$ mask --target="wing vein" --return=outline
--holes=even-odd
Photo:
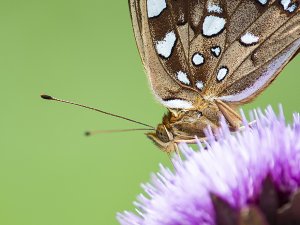
[[[258,19],[262,17],[267,9],[256,18],[252,23],[243,30],[242,30],[241,34],[242,34],[246,31],[256,22],[257,22]],[[236,42],[240,36],[239,34],[232,42],[230,45],[226,46],[227,44],[225,41],[225,50],[223,54],[224,56],[225,54],[232,45],[232,44]],[[218,67],[219,69],[220,64],[222,61],[222,59],[220,59],[217,64],[213,71],[213,74],[216,74]],[[211,77],[208,82],[208,83],[211,82],[212,79],[214,79],[214,76],[211,76]],[[239,66],[240,68],[240,66],[246,59],[242,61]],[[270,6],[274,5],[275,3],[274,1]],[[259,46],[263,43],[266,41],[263,41],[263,42],[259,44]],[[237,6],[236,10],[238,8]],[[276,29],[275,33],[277,31]],[[274,33],[273,31],[272,35]],[[226,40],[227,42],[227,37]],[[235,69],[234,71],[236,71]],[[231,74],[233,74],[232,72]]]
[[[272,36],[274,34],[290,21],[293,17],[294,15],[290,17],[292,18],[290,18],[279,27],[277,27],[279,28],[275,30],[268,36]],[[254,51],[251,51],[240,64],[232,73],[232,75],[237,71],[248,58],[253,52]],[[246,74],[238,80],[231,84],[231,85],[242,79],[247,75],[248,75],[254,71],[252,69],[252,71]],[[271,61],[274,57],[272,57],[272,58],[262,65],[259,67],[264,66]],[[266,39],[262,42],[261,42],[260,46],[265,43],[265,42],[269,40],[267,39]],[[286,49],[285,47],[284,49],[279,52],[276,56],[280,54],[280,53]],[[217,95],[221,93],[223,90],[222,88],[222,91],[217,93]]]
[[[191,78],[192,75],[190,65],[188,60],[186,56],[186,54],[183,43],[181,39],[181,38],[176,21],[174,14],[173,6],[172,5],[170,1],[169,4],[171,7],[171,17],[172,15],[173,22],[175,29],[176,32],[181,46],[183,50],[184,60],[185,58],[185,63],[187,64],[188,68],[188,70],[190,78]],[[194,87],[194,80],[192,80],[192,83]]]

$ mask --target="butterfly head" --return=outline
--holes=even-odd
[[[169,153],[175,151],[176,147],[176,145],[174,141],[174,136],[172,132],[173,131],[168,130],[166,125],[162,124],[159,124],[156,129],[155,132],[148,133],[146,134],[149,139],[151,140],[162,150]]]

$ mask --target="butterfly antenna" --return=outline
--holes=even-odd
[[[134,120],[118,115],[111,113],[103,111],[99,109],[95,108],[80,104],[69,101],[56,98],[49,95],[43,94],[42,93],[41,98],[42,98],[46,100],[50,100],[64,103],[78,106],[84,108],[99,112],[107,115],[115,117],[132,122],[138,124],[151,128],[151,130],[155,130],[155,128],[154,127],[144,123]]]
[[[154,130],[152,129],[139,128],[137,129],[126,129],[110,130],[101,130],[89,131],[85,132],[86,137],[87,136],[90,136],[98,134],[109,133],[116,133],[123,132],[138,131],[145,131]]]

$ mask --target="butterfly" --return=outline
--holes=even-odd
[[[231,129],[236,131],[241,125],[241,117],[236,111],[237,107],[250,102],[271,84],[283,68],[298,54],[300,47],[300,1],[286,0],[129,0],[130,11],[136,43],[154,95],[162,105],[168,109],[168,113],[164,115],[162,121],[154,131],[146,134],[159,148],[168,153],[176,151],[178,142],[193,142],[196,136],[201,138],[205,136],[204,131],[208,125],[215,131],[219,126],[220,116],[223,116]]]

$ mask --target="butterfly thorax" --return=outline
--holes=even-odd
[[[217,105],[213,102],[201,99],[196,101],[193,108],[189,109],[169,109],[169,112],[163,116],[162,122],[157,127],[155,133],[148,133],[147,135],[158,147],[164,151],[169,152],[173,152],[176,148],[176,143],[195,139],[195,135],[200,138],[205,136],[204,132],[206,127],[209,126],[214,130],[219,126],[219,117],[222,115]]]

